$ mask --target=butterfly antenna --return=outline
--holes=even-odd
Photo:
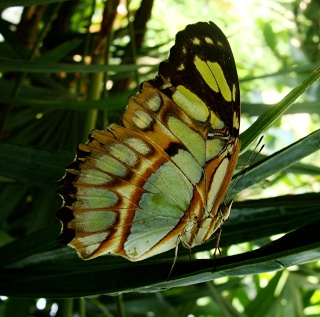
[[[248,158],[238,174],[233,184],[229,189],[225,197],[228,197],[230,194],[235,188],[240,181],[245,175],[249,169],[249,168],[253,163],[257,157],[261,152],[263,149],[265,145],[263,144],[257,152],[255,152],[256,150],[259,146],[264,136],[261,136],[253,151]],[[245,167],[249,164],[248,168]]]

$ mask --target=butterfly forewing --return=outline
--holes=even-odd
[[[139,93],[130,97],[120,125],[113,124],[104,131],[93,131],[88,142],[79,146],[75,161],[67,168],[66,174],[60,182],[64,204],[56,214],[63,224],[60,242],[75,248],[83,260],[106,254],[119,255],[133,261],[141,260],[177,247],[180,241],[189,248],[207,241],[228,216],[229,211],[223,201],[235,167],[240,146],[239,138],[240,100],[237,74],[231,50],[226,38],[216,24],[199,22],[178,33],[168,60],[160,64],[158,74],[155,79],[142,83]]]

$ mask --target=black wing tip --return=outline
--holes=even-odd
[[[76,234],[75,235],[75,230],[68,228],[64,228],[62,232],[58,237],[58,240],[59,244],[66,245],[67,245],[74,239]]]
[[[62,206],[61,208],[57,210],[55,214],[57,218],[61,221],[62,225],[62,229],[61,233],[58,238],[58,242],[61,244],[66,245],[70,243],[74,238],[76,234],[75,235],[75,230],[73,229],[68,228],[68,223],[74,219],[73,211],[69,208],[65,206]]]
[[[63,224],[67,224],[68,223],[74,219],[73,211],[71,209],[66,206],[62,206],[61,208],[56,211],[56,216]]]

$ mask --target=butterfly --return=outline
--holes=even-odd
[[[232,52],[226,36],[214,23],[201,22],[188,26],[177,34],[174,46],[170,50],[169,58],[160,64],[156,77],[141,84],[139,93],[130,97],[120,125],[112,123],[105,131],[93,130],[86,144],[80,144],[75,160],[67,167],[65,176],[60,181],[60,194],[63,198],[63,205],[56,213],[62,224],[59,242],[75,249],[82,259],[87,260],[103,255],[117,255],[132,261],[140,261],[172,249],[177,249],[180,242],[189,249],[208,241],[212,236],[229,217],[232,201],[227,204],[224,200],[236,165],[240,147],[239,133],[240,117],[240,96],[237,72]]]

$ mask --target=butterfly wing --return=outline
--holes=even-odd
[[[201,22],[190,26],[178,33],[168,60],[160,64],[157,78],[143,83],[139,93],[130,97],[127,108],[122,117],[122,125],[112,125],[105,131],[93,131],[88,142],[79,146],[75,161],[67,169],[65,177],[60,181],[60,192],[64,199],[64,204],[57,214],[63,225],[60,242],[75,248],[83,260],[106,254],[119,255],[133,261],[141,260],[174,248],[181,241],[189,248],[208,239],[222,222],[219,209],[234,170],[240,145],[238,140],[240,107],[238,79],[232,54],[227,39],[216,25]]]

